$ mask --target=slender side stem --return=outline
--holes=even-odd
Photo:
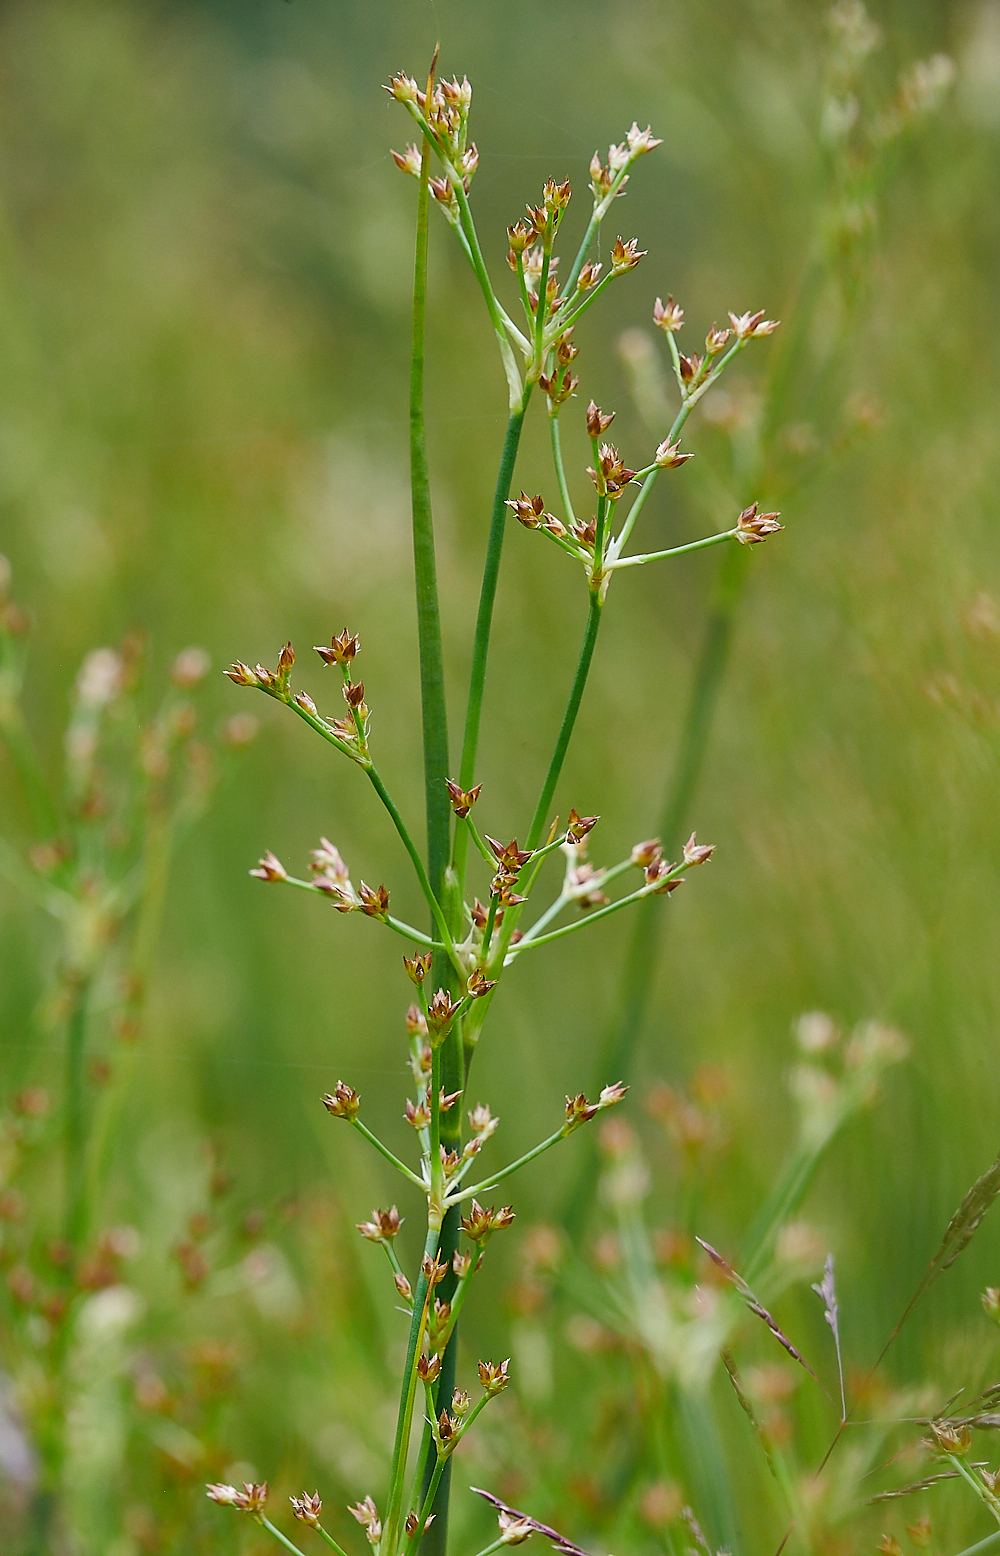
[[[72,1003],[67,1026],[65,1123],[65,1239],[70,1248],[76,1256],[86,1233],[87,1205],[86,1186],[86,1099],[85,1074],[89,979],[81,979],[73,990]]]
[[[487,272],[467,197],[460,176],[452,181],[460,212],[463,231],[468,243],[470,256],[474,271],[480,284],[497,340],[508,385],[510,411],[512,416],[524,400],[524,392],[519,371],[507,336],[505,324]]]
[[[634,555],[607,563],[608,571],[642,564],[696,551],[719,544],[725,541],[735,538],[738,532],[734,528],[702,539],[653,553]]]
[[[412,1551],[421,1538],[427,1518],[434,1506],[437,1494],[446,1470],[450,1465],[450,1456],[445,1458],[438,1456],[429,1477],[418,1517],[418,1524],[416,1532],[406,1546],[407,1554]]]
[[[332,1537],[322,1525],[316,1525],[317,1531],[329,1546],[338,1552],[338,1556],[346,1556],[346,1553],[336,1540]]]
[[[561,448],[561,437],[558,410],[550,414],[550,433],[553,458],[560,494],[568,524],[575,524],[576,518],[569,492]]]
[[[454,1197],[452,1204],[456,1206],[461,1202],[489,1191],[509,1176],[539,1156],[566,1137],[566,1131],[562,1128],[510,1165],[477,1184],[473,1185]]]
[[[680,841],[704,761],[716,705],[728,659],[735,611],[746,572],[744,548],[734,546],[723,559],[714,607],[708,623],[680,738],[675,766],[667,790],[659,831],[669,856]],[[658,918],[653,900],[639,905],[626,958],[616,1013],[601,1045],[597,1075],[627,1075],[650,1000],[657,957]],[[569,1231],[578,1233],[589,1213],[599,1169],[597,1151],[587,1147],[563,1210],[563,1221]]]
[[[365,772],[390,815],[412,863],[420,885],[442,939],[450,960],[460,975],[462,970],[451,933],[438,899],[431,886],[426,868],[398,810],[374,766],[368,766]]]
[[[358,1132],[375,1147],[377,1151],[422,1192],[426,1192],[426,1184],[415,1174],[388,1149],[357,1117],[350,1121]]]
[[[529,385],[519,406],[512,411],[509,418],[497,477],[475,633],[459,782],[464,789],[472,788],[474,780],[494,603],[497,589],[507,510],[505,505],[509,495],[524,417],[531,390]],[[467,829],[457,829],[455,848],[455,865],[458,895],[463,896],[467,853]]]
[[[417,1382],[416,1363],[425,1328],[428,1284],[422,1265],[414,1295],[414,1304],[405,1363],[393,1453],[390,1486],[383,1537],[386,1551],[392,1554],[395,1550],[399,1515]],[[424,1248],[424,1256],[434,1259],[438,1249],[439,1229],[429,1225]]]
[[[986,1552],[995,1549],[1000,1543],[1000,1530],[997,1530],[982,1540],[962,1551],[958,1556],[985,1556]]]
[[[543,831],[551,802],[563,765],[581,703],[597,639],[603,608],[597,592],[591,591],[587,624],[576,673],[554,751],[529,831],[525,846],[530,849],[537,847]]]
[[[412,346],[409,404],[411,504],[420,670],[429,879],[434,896],[443,901],[444,879],[450,844],[451,811],[445,784],[449,765],[447,719],[432,507],[427,460],[423,404],[426,318],[430,143],[424,138],[419,183],[414,272]]]
[[[512,958],[518,956],[522,950],[546,944],[576,932],[592,923],[605,918],[625,907],[641,901],[654,893],[648,888],[641,889],[603,907],[594,910],[581,919],[546,933],[532,935],[530,939],[526,937],[510,949],[507,956]]]
[[[262,1514],[260,1520],[262,1526],[284,1547],[296,1556],[304,1556],[299,1548],[295,1545],[275,1526]]]

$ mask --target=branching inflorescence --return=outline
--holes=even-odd
[[[666,550],[637,554],[626,549],[655,481],[693,456],[680,448],[681,432],[697,403],[745,346],[777,328],[761,311],[730,315],[730,325],[709,330],[703,354],[682,355],[676,342],[684,314],[673,300],[655,302],[654,321],[668,336],[680,405],[647,462],[633,470],[607,435],[614,417],[591,400],[585,412],[594,512],[577,515],[563,461],[559,417],[577,393],[575,327],[601,294],[645,258],[636,239],[616,238],[606,267],[589,257],[612,203],[624,193],[633,165],[660,142],[637,126],[590,165],[592,206],[585,233],[563,280],[555,247],[571,197],[570,183],[547,180],[539,203],[508,229],[508,263],[517,283],[509,312],[490,279],[468,200],[479,152],[467,137],[472,90],[467,80],[435,83],[433,65],[426,90],[402,73],[387,88],[415,120],[421,139],[393,157],[418,183],[411,410],[411,464],[428,828],[427,863],[375,765],[366,687],[354,674],[360,638],[346,629],[315,651],[341,677],[344,715],[323,715],[307,691],[292,688],[293,648],[286,644],[274,670],[238,662],[226,673],[282,703],[364,772],[387,810],[430,910],[429,933],[390,914],[390,890],[353,880],[336,846],[323,837],[305,879],[292,876],[274,854],[266,852],[252,875],[324,896],[339,913],[359,912],[412,943],[403,966],[417,994],[405,1017],[415,1091],[405,1111],[419,1143],[416,1169],[399,1160],[362,1122],[358,1093],[341,1080],[322,1102],[365,1137],[426,1200],[426,1234],[420,1269],[411,1281],[396,1256],[399,1210],[378,1210],[357,1230],[385,1250],[395,1285],[411,1316],[389,1486],[382,1516],[369,1496],[351,1509],[379,1556],[411,1556],[435,1520],[429,1540],[442,1550],[447,1514],[447,1471],[453,1453],[486,1404],[508,1385],[507,1363],[480,1362],[476,1403],[454,1383],[454,1340],[460,1313],[491,1237],[513,1221],[513,1209],[484,1206],[486,1194],[626,1094],[623,1083],[607,1084],[594,1102],[580,1094],[566,1099],[564,1116],[550,1135],[516,1161],[469,1184],[468,1177],[499,1122],[487,1106],[466,1107],[469,1066],[501,977],[520,957],[648,897],[670,895],[714,850],[691,836],[676,862],[668,861],[657,838],[638,843],[623,860],[603,868],[588,862],[588,839],[599,818],[572,810],[562,825],[551,808],[587,680],[611,578],[615,572],[729,541],[752,547],[782,528],[777,516],[751,504],[722,532]],[[478,280],[499,349],[508,390],[509,418],[491,516],[458,775],[449,771],[430,496],[423,439],[422,397],[428,208],[431,200],[443,212]],[[494,600],[508,512],[583,565],[589,610],[578,664],[552,755],[523,840],[498,841],[476,824],[482,789],[475,769]],[[521,427],[536,385],[546,404],[560,518],[539,494],[510,497]],[[265,1517],[266,1486],[210,1486],[210,1498],[254,1515],[286,1548],[296,1549]],[[560,891],[528,925],[521,926],[547,858],[557,853],[565,864]],[[563,1538],[504,1507],[491,1551],[536,1532]],[[292,1498],[293,1514],[339,1548],[320,1523],[320,1500]],[[468,890],[470,847],[487,872],[482,900]],[[410,1452],[417,1401],[424,1398],[424,1429],[414,1463]],[[640,885],[612,899],[607,888],[634,870]],[[575,905],[584,916],[558,922]]]

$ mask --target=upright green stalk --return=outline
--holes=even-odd
[[[539,844],[579,710],[596,644],[603,609],[599,589],[591,589],[587,624],[574,681],[561,725],[556,745],[530,827],[525,846],[532,850]]]
[[[525,390],[520,406],[510,412],[496,483],[474,640],[470,681],[459,781],[463,788],[468,789],[474,784],[480,726],[493,613],[506,523],[506,502],[509,497],[522,427],[531,389],[530,384]],[[459,827],[455,842],[455,867],[457,895],[461,898],[464,887],[468,842],[467,828]]]
[[[451,813],[445,782],[449,774],[447,721],[433,523],[427,461],[423,404],[425,348],[430,144],[424,139],[418,197],[415,252],[412,347],[409,409],[410,439],[411,504],[420,671],[429,875],[432,892],[442,902],[450,842]]]

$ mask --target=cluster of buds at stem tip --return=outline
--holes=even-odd
[[[972,1441],[971,1432],[966,1424],[956,1424],[946,1421],[930,1422],[930,1438],[927,1445],[941,1453],[953,1457],[963,1457],[969,1450]]]
[[[729,312],[733,332],[739,340],[768,336],[778,328],[780,320],[766,320],[764,309],[756,312],[747,312],[739,316]]]
[[[431,966],[432,954],[428,952],[409,958],[404,955],[403,962],[406,974],[417,988],[422,985]]]
[[[678,467],[694,456],[691,452],[680,452],[679,442],[671,443],[669,437],[657,446],[654,457],[654,464],[661,469],[670,469]]]
[[[290,673],[296,657],[290,641],[280,651],[276,669],[272,672],[260,664],[252,668],[241,661],[236,661],[223,673],[236,684],[259,688],[275,698],[286,702],[290,700],[289,683]]]
[[[463,790],[459,785],[450,780],[445,780],[446,785],[455,815],[462,819],[466,819],[478,799],[481,792],[482,785],[477,785],[467,791]]]
[[[436,1045],[442,1041],[461,1002],[451,1000],[451,996],[446,989],[442,988],[436,991],[428,1004],[426,1014],[427,1027],[432,1043]]]
[[[206,1489],[207,1496],[216,1503],[250,1513],[259,1519],[268,1500],[268,1486],[266,1482],[259,1484],[244,1481],[242,1491],[229,1484],[209,1484]]]
[[[591,477],[599,494],[606,496],[614,502],[637,473],[626,466],[614,444],[600,444],[598,452],[598,470],[588,467],[587,472]]]
[[[739,514],[735,532],[737,540],[743,545],[752,545],[762,543],[772,534],[781,531],[784,527],[778,522],[780,516],[778,512],[759,513],[759,503],[755,502]]]
[[[332,636],[330,646],[316,645],[315,651],[326,665],[336,664],[343,669],[349,667],[359,651],[360,643],[358,634],[351,635],[345,626],[341,634]]]
[[[348,1507],[348,1511],[364,1528],[369,1545],[376,1546],[381,1538],[382,1528],[376,1505],[370,1496],[366,1496],[362,1501]]]
[[[391,78],[386,90],[421,122],[426,124],[433,138],[453,161],[462,157],[465,152],[465,138],[473,90],[467,79],[440,82],[428,93],[422,90],[414,79],[401,72]],[[396,156],[397,164],[407,171],[411,171],[405,160]]]
[[[333,1093],[324,1095],[322,1101],[327,1110],[332,1116],[352,1121],[358,1116],[360,1101],[358,1093],[339,1079]]]
[[[515,1214],[511,1206],[506,1206],[498,1210],[480,1205],[474,1197],[470,1204],[469,1212],[461,1221],[462,1228],[471,1241],[482,1246],[495,1232],[509,1227],[515,1218]]]
[[[519,499],[508,499],[505,505],[511,509],[520,523],[527,529],[543,529],[558,539],[566,538],[568,532],[560,520],[545,509],[544,501],[540,494],[530,497],[522,491]]]
[[[496,980],[488,980],[481,968],[476,968],[469,977],[467,984],[467,992],[471,998],[481,998],[488,994],[495,986]]]
[[[599,822],[600,816],[582,816],[576,811],[575,807],[571,807],[567,822],[566,839],[567,843],[580,844]]]
[[[611,256],[611,275],[616,276],[622,274],[636,267],[641,259],[646,256],[647,251],[639,251],[637,247],[638,240],[633,238],[625,241],[619,236],[612,247]]]
[[[378,919],[385,923],[388,914],[389,894],[384,885],[380,884],[376,890],[368,886],[362,880],[359,885],[360,911],[367,916]]]
[[[583,1092],[574,1097],[567,1096],[565,1110],[565,1123],[562,1130],[564,1136],[591,1120],[598,1113],[620,1102],[627,1093],[628,1087],[620,1082],[603,1088],[596,1103],[590,1103]]]
[[[379,1244],[391,1243],[398,1234],[402,1223],[397,1207],[394,1205],[387,1210],[373,1210],[371,1221],[358,1224],[356,1228],[366,1239]]]
[[[407,1535],[409,1539],[413,1539],[419,1528],[419,1519],[417,1513],[411,1510],[407,1515],[404,1526]],[[424,1523],[423,1532],[426,1534],[436,1516],[433,1512],[427,1518]]]
[[[286,882],[288,878],[288,873],[283,865],[269,849],[260,859],[256,868],[251,869],[249,873],[252,877],[271,882]]]
[[[478,1370],[480,1382],[487,1395],[491,1397],[503,1391],[509,1384],[509,1357],[499,1364],[483,1361],[479,1361]]]
[[[588,405],[586,412],[586,422],[588,434],[594,440],[601,438],[614,419],[616,412],[603,413],[592,399]]]
[[[441,1370],[441,1360],[439,1354],[435,1353],[429,1356],[422,1355],[417,1359],[416,1369],[418,1377],[423,1384],[433,1384],[437,1379]]]
[[[658,296],[654,302],[653,319],[654,324],[666,333],[676,333],[682,328],[684,319],[684,311],[674,300],[672,296],[668,296],[666,305]]]
[[[511,1514],[501,1511],[498,1515],[498,1524],[500,1531],[500,1537],[505,1545],[515,1545],[523,1543],[536,1531],[534,1525],[529,1519],[516,1517]]]
[[[616,179],[630,163],[639,156],[652,150],[663,142],[653,136],[649,125],[642,131],[634,121],[623,143],[609,145],[607,165],[602,165],[599,153],[595,152],[590,164],[591,188],[596,202],[600,202],[610,193]],[[621,179],[621,185],[625,183],[628,179]]]
[[[314,1492],[311,1496],[303,1491],[301,1497],[297,1498],[293,1496],[289,1498],[295,1518],[314,1528],[319,1528],[319,1520],[323,1504],[318,1492]]]

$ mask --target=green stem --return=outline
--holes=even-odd
[[[603,907],[594,910],[581,919],[544,934],[539,934],[523,939],[510,949],[508,956],[517,957],[522,950],[546,944],[576,932],[592,923],[605,918],[625,907],[641,901],[653,894],[649,888],[641,889]]]
[[[283,1546],[297,1556],[304,1556],[299,1548],[295,1545],[275,1526],[262,1514],[260,1520],[261,1525]]]
[[[1000,1543],[1000,1530],[997,1530],[982,1540],[962,1551],[958,1556],[985,1556],[986,1552],[995,1549]]]
[[[77,1255],[86,1233],[87,1207],[86,1184],[86,1101],[85,1078],[87,1018],[89,980],[82,978],[74,989],[67,1028],[65,1126],[65,1239],[73,1254]]]
[[[412,1183],[420,1189],[422,1193],[426,1193],[426,1184],[393,1154],[356,1116],[351,1122],[361,1135],[371,1143],[380,1154]]]
[[[430,143],[424,138],[419,185],[414,268],[412,348],[409,402],[411,501],[421,691],[429,881],[434,895],[441,901],[450,844],[451,811],[445,784],[449,768],[447,718],[433,520],[427,460],[423,404],[427,281],[428,222]]]
[[[728,659],[734,615],[746,573],[744,548],[734,547],[725,556],[720,570],[715,602],[708,624],[680,737],[675,765],[666,793],[659,831],[669,857],[679,844],[702,769],[716,704]],[[627,1076],[649,1003],[657,957],[658,927],[661,921],[652,898],[639,906],[627,952],[616,1013],[601,1045],[597,1075]],[[579,1232],[589,1212],[600,1167],[595,1149],[585,1151],[562,1215],[568,1231]]]
[[[508,1177],[555,1145],[566,1136],[565,1129],[560,1129],[513,1163],[484,1180],[464,1190],[449,1202],[455,1206],[464,1201],[489,1191]]]
[[[326,1530],[322,1525],[316,1524],[317,1531],[328,1545],[338,1552],[338,1556],[347,1556],[347,1554],[339,1544]]]
[[[568,524],[576,523],[576,518],[569,492],[561,448],[561,437],[558,410],[550,414],[550,433],[553,457],[559,490]]]
[[[408,854],[450,960],[461,976],[462,970],[451,933],[440,904],[433,890],[424,864],[399,812],[374,766],[370,765],[366,769],[367,776],[387,809]]]
[[[59,830],[58,817],[46,784],[39,759],[19,705],[0,687],[0,730],[6,743],[27,803],[35,837],[46,839],[55,837]]]
[[[657,552],[631,556],[607,563],[608,571],[634,566],[704,549],[734,538],[738,532],[734,528],[699,540]]]
[[[531,390],[528,386],[520,404],[509,416],[494,496],[489,535],[476,624],[459,781],[464,790],[471,788],[474,782],[493,611],[497,587],[507,511],[505,504],[509,496],[524,417]],[[455,860],[458,895],[463,896],[468,842],[467,829],[456,829]]]
[[[525,846],[530,849],[537,847],[543,831],[552,799],[566,755],[581,702],[596,644],[603,608],[597,591],[591,590],[588,619],[576,673],[554,751],[529,831]]]
[[[425,1327],[428,1286],[422,1263],[414,1295],[414,1303],[405,1363],[393,1453],[390,1486],[383,1536],[386,1551],[392,1556],[396,1546],[396,1538],[417,1381],[416,1362]],[[439,1229],[429,1225],[424,1247],[424,1256],[434,1259],[438,1249]]]

